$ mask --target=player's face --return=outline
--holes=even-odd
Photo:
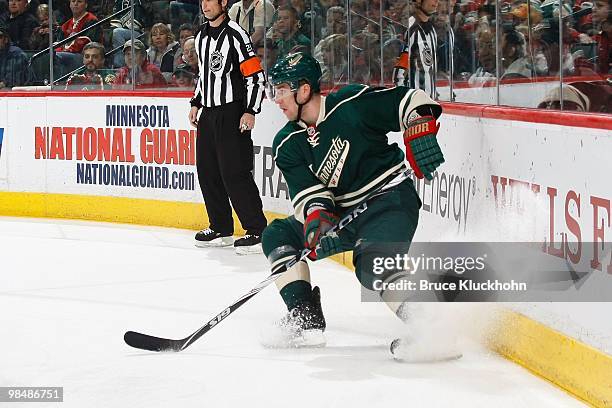
[[[274,102],[277,104],[289,121],[292,121],[297,119],[298,106],[295,101],[294,97],[294,93],[288,84],[281,84],[274,87]]]
[[[95,49],[88,49],[83,52],[83,63],[88,71],[94,71],[103,67],[104,62],[104,58],[101,54],[99,50]]]

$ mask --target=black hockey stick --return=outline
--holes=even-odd
[[[218,324],[254,296],[279,277],[279,276],[297,263],[306,259],[313,249],[303,249],[299,257],[289,261],[280,269],[261,282],[255,287],[186,338],[176,340],[156,337],[136,332],[129,331],[124,334],[124,341],[129,345],[135,348],[159,352],[170,351],[178,352],[182,351]],[[361,214],[367,210],[369,201],[373,198],[383,194],[399,184],[409,177],[411,170],[406,170],[397,176],[388,183],[381,186],[374,191],[350,212],[345,215],[338,223],[327,232],[328,234],[339,231],[343,229]]]

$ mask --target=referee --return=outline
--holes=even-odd
[[[261,253],[261,234],[267,223],[262,208],[262,201],[252,175],[254,154],[251,136],[256,114],[260,112],[265,79],[259,59],[255,54],[249,37],[239,24],[230,20],[226,13],[228,0],[201,0],[201,9],[207,21],[201,26],[195,40],[199,69],[199,74],[189,116],[190,123],[198,129],[196,165],[200,185],[210,221],[209,227],[196,234],[196,245],[201,247],[234,245],[238,254]],[[230,200],[246,233],[244,237],[233,241],[233,221]]]
[[[405,35],[404,47],[397,60],[393,73],[393,81],[396,86],[404,85],[414,89],[421,89],[433,99],[437,99],[436,83],[437,63],[437,37],[434,25],[431,20],[438,7],[438,0],[416,0],[416,8],[413,16],[409,18],[409,27]]]

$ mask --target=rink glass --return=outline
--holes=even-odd
[[[438,70],[436,74],[439,100],[548,109],[582,110],[586,107],[578,101],[579,93],[566,85],[574,82],[607,81],[611,67],[599,58],[603,35],[611,25],[609,3],[603,0],[576,2],[565,0],[522,0],[487,2],[476,0],[439,0],[437,10],[431,20],[438,36]],[[322,87],[325,92],[333,91],[353,81],[376,86],[391,86],[393,69],[403,44],[404,34],[414,13],[415,3],[404,0],[275,0],[263,2],[266,40],[253,45],[266,73],[280,55],[276,47],[278,12],[266,12],[271,7],[293,6],[298,14],[298,32],[310,40],[308,50],[320,61],[323,70]],[[150,28],[156,23],[167,23],[178,41],[180,24],[188,23],[196,27],[202,22],[198,1],[180,1],[94,0],[88,2],[88,10],[98,17],[98,26],[81,34],[89,36],[98,33],[106,52],[105,64],[100,70],[101,83],[96,79],[90,84],[66,87],[67,79],[76,71],[83,68],[80,55],[65,57],[56,53],[51,57],[48,45],[37,44],[24,51],[30,62],[28,84],[38,86],[52,85],[54,90],[82,91],[92,89],[159,89],[160,93],[179,89],[171,71],[165,74],[168,83],[162,87],[139,82],[137,70],[132,70],[128,81],[120,85],[113,83],[114,76],[123,63],[121,41],[140,39],[149,47]],[[35,12],[39,19],[53,22],[48,43],[56,43],[62,39],[59,26],[72,16],[70,9],[62,3],[49,0],[45,18]]]

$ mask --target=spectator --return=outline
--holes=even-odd
[[[599,74],[606,75],[612,73],[612,11],[611,0],[595,0],[595,9],[593,15],[593,22],[598,28],[598,29],[595,39],[598,45],[597,56],[597,71]]]
[[[260,43],[259,46],[256,46],[256,54],[262,62],[264,66],[263,67],[265,72],[272,68],[278,56],[278,51],[273,40],[267,39],[264,47],[264,43]]]
[[[173,65],[176,70],[177,66],[187,63],[183,59],[183,53],[185,41],[189,38],[195,36],[195,31],[192,25],[185,23],[180,26],[179,31],[179,47],[175,52]]]
[[[195,38],[188,38],[185,42],[184,46],[183,55],[183,61],[188,64],[191,68],[192,72],[199,73],[198,58],[195,43]]]
[[[174,40],[174,36],[166,24],[162,23],[157,23],[151,28],[149,44],[151,45],[147,51],[149,61],[158,67],[166,80],[170,80],[173,72],[174,56],[177,50],[180,46],[178,42]]]
[[[324,37],[329,36],[335,34],[345,34],[347,25],[346,12],[343,6],[334,6],[327,9],[326,20],[326,27],[323,27]]]
[[[451,18],[449,14],[449,6],[455,1],[439,0],[438,11],[432,18],[432,22],[435,28],[438,42],[436,49],[437,70],[436,77],[438,81],[442,79],[449,80],[452,72],[454,75],[455,69],[454,61],[459,55],[455,46],[455,35],[451,23]]]
[[[66,85],[66,90],[72,89],[81,90],[102,90],[109,87],[116,77],[113,74],[104,68],[105,60],[105,49],[102,44],[95,42],[86,44],[83,50],[83,63],[84,67],[68,79]]]
[[[568,4],[562,3],[562,43],[559,42],[559,6],[558,1],[552,0],[546,0],[541,6],[543,18],[543,22],[534,28],[534,30],[541,40],[542,50],[548,65],[548,74],[552,76],[557,76],[562,68],[565,75],[569,75],[573,74],[575,69],[574,62],[570,49],[573,39],[570,34],[572,30],[569,24],[571,20],[568,16],[571,14],[571,9]],[[560,58],[560,51],[562,52],[563,58]]]
[[[340,85],[344,85],[349,82],[348,75],[347,46],[347,40],[346,35],[340,34],[333,34],[320,41],[317,47],[320,47],[321,53],[321,66],[322,70],[321,83],[322,88],[327,89],[331,92]]]
[[[78,37],[57,48],[57,57],[59,64],[58,70],[60,76],[73,71],[81,65],[82,61],[82,55],[80,55],[85,45],[93,41],[102,43],[102,32],[100,27],[83,32],[87,28],[95,24],[98,20],[96,16],[87,11],[88,3],[86,0],[70,0],[70,8],[73,16],[61,26],[61,40],[68,38],[74,34],[81,33]]]
[[[180,64],[175,70],[173,76],[173,83],[179,88],[192,91],[195,89],[195,81],[196,75],[192,71],[190,66],[186,64]]]
[[[41,50],[49,47],[49,37],[51,31],[55,42],[61,35],[59,26],[54,20],[50,30],[49,17],[49,9],[47,4],[40,4],[37,11],[37,15],[40,25],[34,29],[30,38],[30,50]]]
[[[365,0],[351,0],[350,8],[348,10],[348,14],[350,15],[351,33],[357,33],[368,29],[369,22],[367,18],[367,4]]]
[[[289,2],[291,7],[292,7],[297,11],[298,19],[300,23],[300,33],[311,40],[311,42],[316,43],[320,41],[323,27],[322,18],[322,11],[317,0],[312,1],[310,0],[290,0]]]
[[[112,43],[113,49],[123,47],[126,41],[130,40],[132,36],[132,29],[133,27],[135,37],[139,37],[142,33],[145,15],[144,9],[140,0],[135,0],[134,5],[134,22],[132,25],[131,15],[131,11],[128,11],[121,15],[120,18],[111,20],[111,26],[114,27],[112,34]],[[131,7],[130,0],[115,0],[113,13]],[[113,65],[116,67],[121,67],[124,63],[123,54],[120,52],[115,52],[113,59]]]
[[[114,9],[114,6],[117,0],[98,0],[96,1],[92,1],[88,9],[92,13],[100,18],[104,18],[112,14]],[[139,5],[139,0],[135,0],[135,6]],[[55,7],[55,0],[54,0],[53,4]],[[49,1],[45,0],[43,1]]]
[[[384,84],[392,83],[393,77],[393,73],[397,57],[403,48],[403,44],[401,40],[397,38],[392,38],[385,41],[383,45],[383,72]]]
[[[132,41],[130,40],[124,44],[123,51],[126,65],[118,70],[114,83],[114,87],[121,88],[132,83],[132,73],[134,70],[135,76],[135,88],[147,88],[162,87],[166,85],[166,82],[158,67],[151,63],[147,59],[147,54],[145,46],[140,40],[134,40],[134,63],[132,60]]]
[[[0,88],[9,88],[26,85],[29,83],[31,76],[31,71],[28,64],[28,60],[24,52],[18,47],[11,44],[11,38],[8,29],[0,24]]]
[[[322,14],[325,14],[329,8],[336,6],[344,6],[345,2],[345,0],[319,0],[319,6],[320,4],[322,10]]]
[[[533,65],[526,55],[526,43],[523,35],[514,29],[503,31],[501,47],[502,45],[502,75],[501,79],[520,78],[532,78],[532,73]]]
[[[28,7],[28,0],[8,0],[8,10],[0,16],[0,24],[4,25],[14,45],[23,50],[27,50],[29,46],[30,37],[33,31],[39,24],[35,16],[27,11]]]
[[[376,34],[365,31],[362,31],[352,36],[351,53],[352,51],[352,73],[349,81],[376,86],[380,84],[380,43]]]
[[[68,20],[72,14],[70,10],[70,0],[53,0],[53,13],[55,17],[55,20],[62,23]]]
[[[300,51],[310,54],[311,50],[311,41],[299,32],[300,26],[297,13],[295,9],[291,7],[281,7],[278,12],[278,18],[272,29],[272,34],[271,38],[275,41],[278,52],[279,59],[292,52],[296,52]]]
[[[469,78],[468,82],[471,87],[480,87],[485,86],[485,84],[494,82],[496,77],[496,65],[495,42],[495,33],[489,30],[479,32],[477,39],[479,65],[475,72]]]
[[[254,47],[257,47],[264,37],[265,30],[271,26],[273,22],[275,10],[274,5],[268,0],[239,0],[230,7],[228,14],[230,19],[237,22],[250,36]]]

